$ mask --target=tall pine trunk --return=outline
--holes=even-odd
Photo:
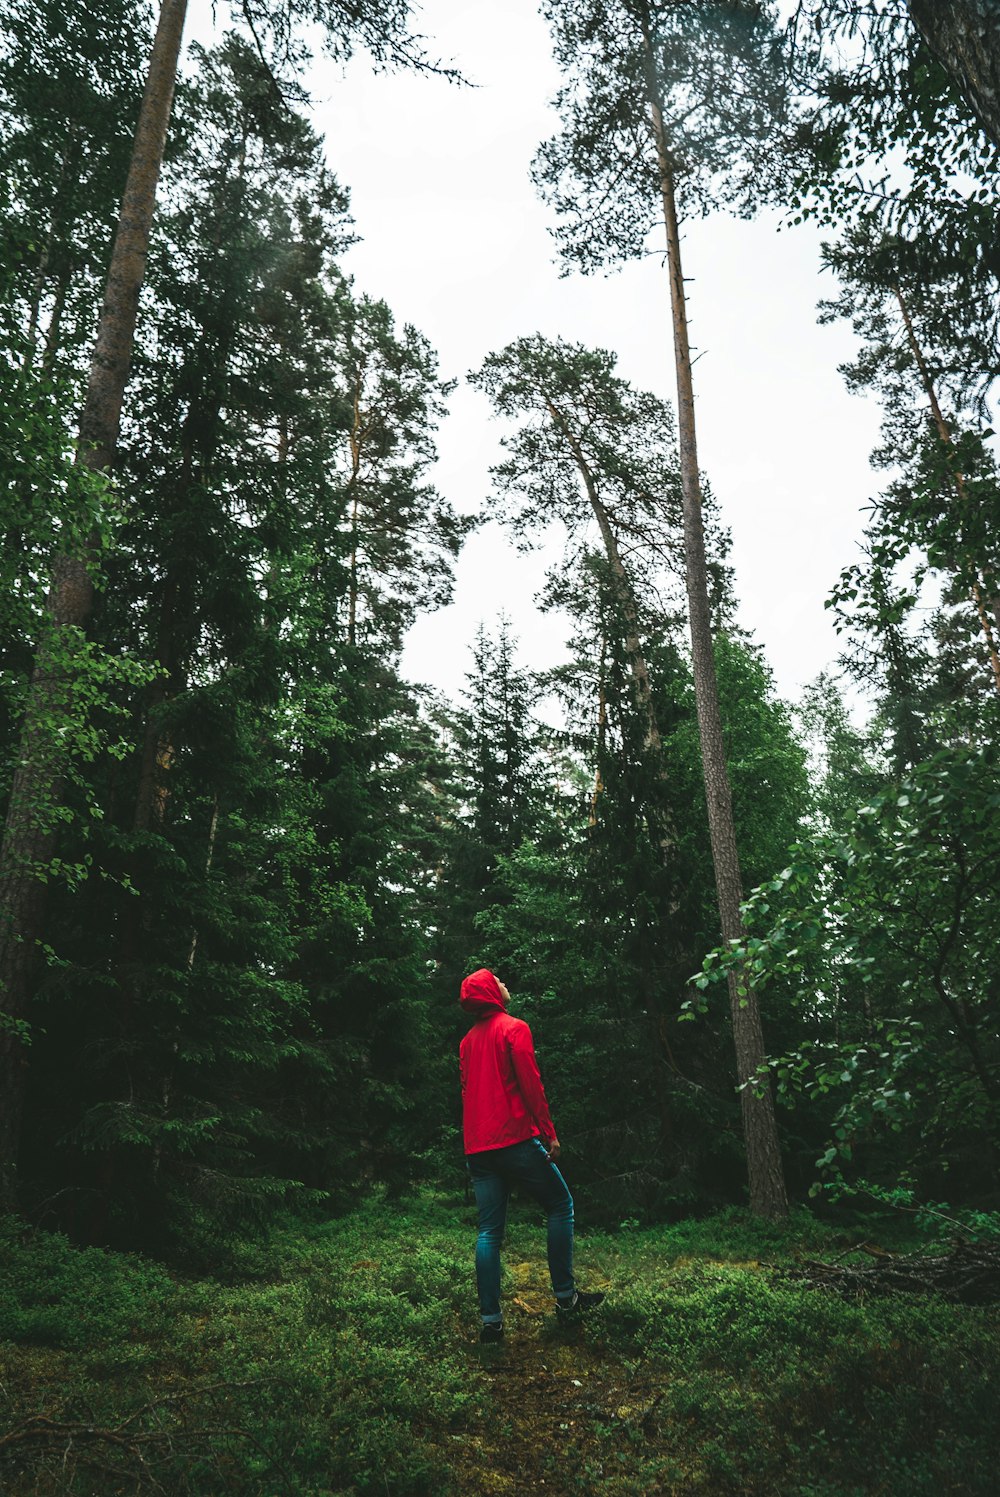
[[[16,1202],[16,1172],[27,1056],[18,1026],[27,1013],[45,914],[45,884],[41,876],[53,858],[66,765],[59,726],[68,709],[70,658],[74,639],[89,617],[93,596],[91,569],[96,554],[96,539],[80,555],[60,555],[54,563],[47,604],[47,623],[36,654],[0,855],[0,1209],[11,1209]],[[78,460],[96,474],[107,472],[115,454],[158,181],[171,109],[187,0],[162,0],[160,13],[111,260],[80,429]]]
[[[349,558],[348,585],[348,643],[352,648],[356,643],[358,605],[359,597],[358,568],[358,530],[360,507],[359,488],[362,444],[366,434],[361,412],[361,374],[359,370],[356,378],[353,402],[352,426],[349,437],[351,457],[351,471],[347,486],[347,492],[350,496],[350,526],[351,546]]]
[[[690,352],[675,194],[674,167],[666,141],[661,108],[651,76],[649,102],[659,167],[663,217],[666,232],[677,387],[678,440],[682,483],[684,539],[693,673],[711,846],[723,940],[727,945],[742,938],[742,887],[714,659]],[[772,1219],[785,1218],[788,1208],[770,1083],[754,1084],[766,1059],[757,997],[742,971],[729,974],[729,993],[749,1178],[750,1208],[755,1214]],[[652,44],[648,29],[643,30],[652,75]]]

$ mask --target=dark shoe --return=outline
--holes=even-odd
[[[481,1327],[479,1339],[481,1343],[490,1344],[495,1344],[501,1342],[504,1337],[504,1329],[502,1324],[485,1324]]]
[[[587,1292],[576,1290],[571,1300],[557,1300],[557,1313],[566,1316],[576,1315],[585,1313],[603,1303],[605,1296],[603,1292]]]

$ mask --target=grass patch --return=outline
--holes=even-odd
[[[506,1343],[479,1348],[472,1276],[474,1210],[460,1200],[428,1193],[397,1206],[378,1201],[326,1225],[291,1223],[248,1257],[246,1281],[181,1280],[147,1260],[88,1250],[8,1224],[0,1238],[0,1488],[14,1497],[98,1497],[122,1491],[313,1497],[346,1494],[604,1493],[611,1497],[656,1493],[806,1497],[993,1493],[997,1467],[998,1311],[913,1296],[854,1302],[783,1279],[777,1271],[796,1257],[843,1251],[851,1238],[803,1213],[779,1229],[731,1211],[703,1220],[579,1238],[579,1280],[608,1290],[608,1302],[587,1321],[564,1326],[552,1316],[541,1227],[520,1207],[514,1214],[505,1250]]]

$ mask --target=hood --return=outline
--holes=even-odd
[[[498,982],[493,973],[486,969],[479,969],[464,979],[461,986],[460,1005],[464,1012],[475,1017],[484,1017],[492,1013],[506,1011],[506,1004]]]

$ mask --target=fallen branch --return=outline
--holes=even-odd
[[[933,1254],[894,1254],[863,1244],[850,1251],[867,1253],[872,1262],[846,1262],[843,1255],[835,1261],[807,1260],[792,1268],[781,1270],[782,1277],[856,1296],[901,1293],[934,1293],[954,1302],[984,1304],[1000,1301],[1000,1244],[972,1242],[956,1238],[948,1252]]]

